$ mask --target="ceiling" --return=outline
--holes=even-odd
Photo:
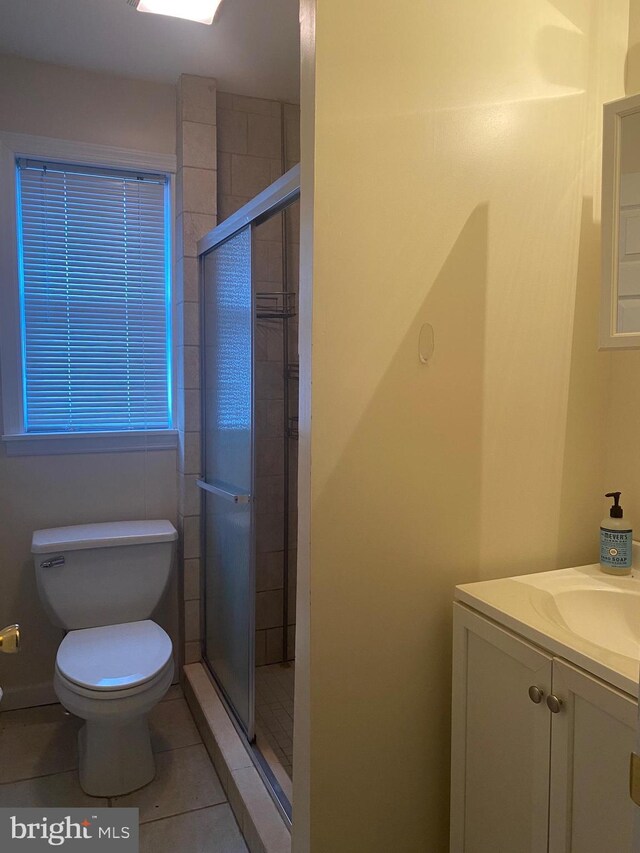
[[[213,25],[209,26],[168,17],[139,13],[124,0],[0,0],[0,53],[8,53],[52,63],[174,84],[181,73],[216,77],[220,91],[299,102],[299,63],[298,0],[224,0]]]

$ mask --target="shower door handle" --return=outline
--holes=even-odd
[[[232,491],[225,485],[225,487],[213,485],[206,482],[203,480],[199,479],[195,482],[199,488],[237,504],[248,504],[251,500],[251,495],[247,494],[239,494]]]

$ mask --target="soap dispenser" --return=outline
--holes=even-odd
[[[621,492],[606,493],[606,497],[613,498],[614,503],[610,510],[609,516],[603,519],[600,529],[600,567],[603,572],[613,575],[621,576],[630,575],[632,567],[632,531],[628,524],[623,521],[623,510],[619,503]]]

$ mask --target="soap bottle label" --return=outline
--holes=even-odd
[[[600,560],[601,564],[614,568],[625,569],[632,566],[632,530],[613,530],[601,527],[601,543]]]

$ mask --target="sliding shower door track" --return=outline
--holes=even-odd
[[[203,651],[202,659],[207,673],[232,723],[249,754],[256,769],[281,816],[290,830],[292,823],[292,808],[289,800],[268,763],[255,743],[249,740],[245,731],[224,691]]]

